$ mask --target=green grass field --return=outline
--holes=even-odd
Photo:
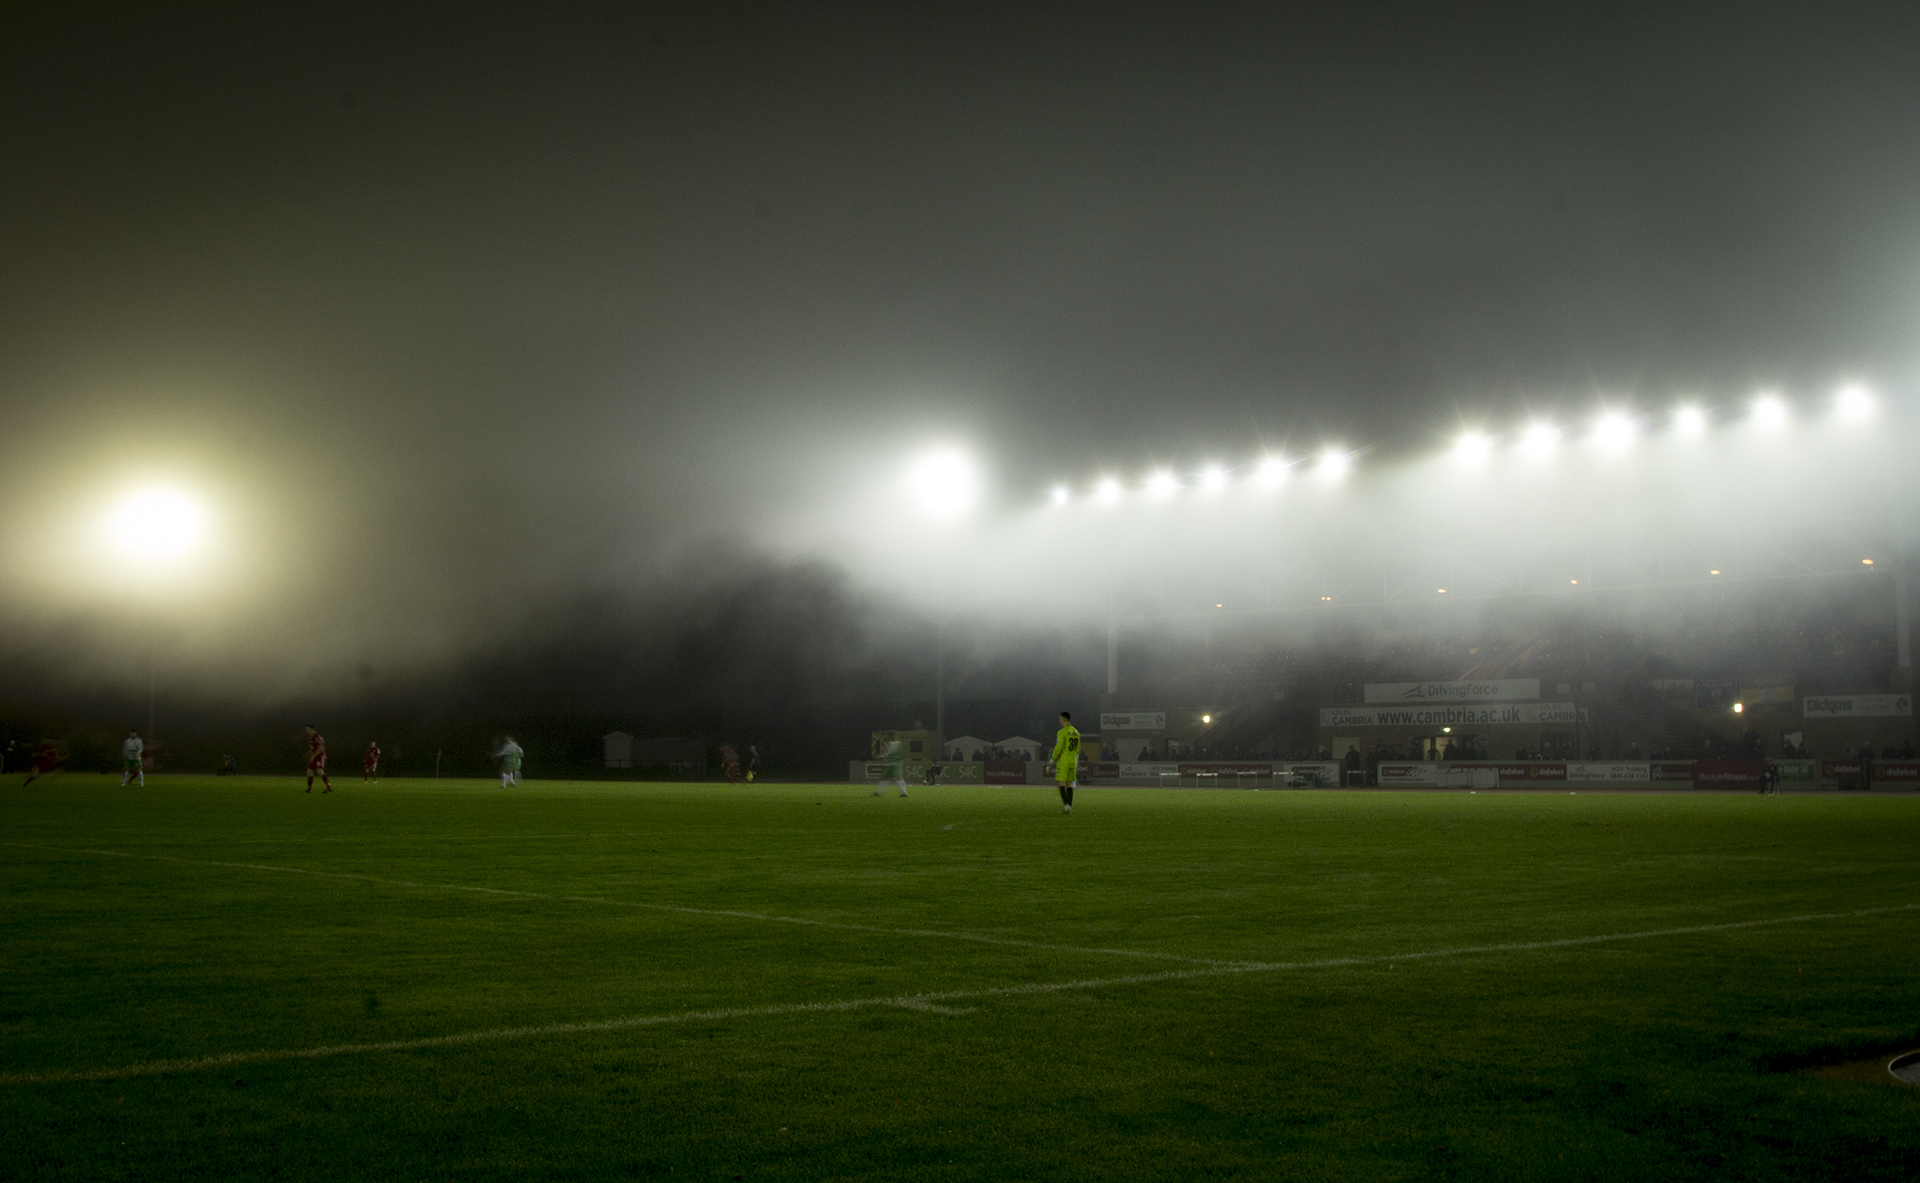
[[[942,788],[877,801],[850,784],[728,786],[396,781],[307,797],[292,781],[157,778],[144,790],[78,774],[0,793],[6,873],[0,1016],[0,1176],[9,1179],[889,1179],[1912,1178],[1920,1161],[1920,1089],[1822,1078],[1803,1069],[1920,1041],[1920,797],[1085,791],[1064,818],[1050,789]]]

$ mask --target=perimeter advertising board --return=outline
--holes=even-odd
[[[1496,766],[1499,779],[1519,781],[1566,781],[1568,764],[1561,762],[1516,762],[1512,763],[1501,763]]]
[[[1005,761],[983,761],[984,784],[1028,784],[1028,765],[1026,761],[1007,760]]]
[[[1693,782],[1695,788],[1730,789],[1758,791],[1762,783],[1765,766],[1764,760],[1700,760],[1693,763]]]
[[[1376,769],[1379,787],[1408,786],[1439,786],[1442,776],[1442,765],[1436,762],[1381,762]]]
[[[1874,762],[1872,770],[1872,779],[1876,782],[1894,782],[1906,784],[1920,783],[1920,762],[1898,761],[1900,762]]]
[[[1579,711],[1574,703],[1528,703],[1509,705],[1456,705],[1440,704],[1404,707],[1353,706],[1321,708],[1320,725],[1329,729],[1404,726],[1459,726],[1573,724],[1579,721]]]
[[[1650,765],[1643,762],[1571,762],[1566,765],[1566,778],[1571,781],[1619,783],[1647,783],[1650,779]]]
[[[1851,695],[1808,696],[1803,699],[1803,718],[1868,717],[1899,717],[1912,715],[1912,697],[1905,694],[1867,694]]]
[[[1102,733],[1113,731],[1161,731],[1167,728],[1167,712],[1162,711],[1102,712],[1099,717]]]
[[[1539,699],[1539,679],[1503,679],[1498,680],[1398,683],[1370,683],[1364,685],[1364,702],[1371,704],[1408,704],[1494,702]]]

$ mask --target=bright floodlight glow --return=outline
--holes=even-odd
[[[1874,409],[1874,400],[1872,394],[1863,386],[1856,384],[1850,384],[1841,388],[1836,397],[1837,409],[1842,418],[1854,421],[1860,421],[1871,417]]]
[[[1203,490],[1210,493],[1218,492],[1226,486],[1228,478],[1224,469],[1216,464],[1205,469],[1201,475],[1200,483]]]
[[[1068,489],[1065,485],[1057,485],[1052,491],[1052,500],[1055,505],[1064,505],[1070,500],[1070,493]]]
[[[1318,459],[1315,471],[1324,478],[1333,479],[1344,475],[1350,466],[1350,456],[1331,446],[1322,451]]]
[[[1695,406],[1687,405],[1676,409],[1674,416],[1674,428],[1677,433],[1686,437],[1697,437],[1705,432],[1707,425],[1707,418],[1704,411]]]
[[[1095,489],[1095,498],[1103,504],[1111,504],[1119,500],[1122,492],[1119,481],[1112,477],[1103,477],[1097,483]]]
[[[942,449],[928,453],[915,462],[908,471],[907,480],[911,494],[923,513],[938,519],[955,519],[972,509],[979,496],[978,475],[971,460],[957,450]]]
[[[1476,464],[1484,462],[1490,454],[1492,445],[1487,436],[1478,432],[1469,432],[1462,435],[1455,444],[1453,451],[1455,459],[1465,463]]]
[[[1752,409],[1753,420],[1756,426],[1770,430],[1779,429],[1788,422],[1788,410],[1786,404],[1778,396],[1764,395],[1755,400]]]
[[[1519,438],[1518,445],[1521,451],[1530,457],[1542,458],[1552,453],[1558,444],[1560,432],[1550,424],[1543,422],[1535,422],[1528,425],[1522,432]]]
[[[1286,479],[1289,467],[1288,463],[1284,458],[1277,456],[1267,456],[1259,465],[1255,474],[1256,480],[1262,485],[1270,488],[1278,485]]]
[[[109,522],[111,537],[122,552],[148,561],[171,561],[181,559],[198,549],[206,533],[206,512],[200,504],[184,493],[170,489],[150,489],[133,493],[115,508]]]
[[[1635,433],[1635,422],[1627,415],[1617,412],[1611,412],[1601,416],[1595,423],[1592,435],[1593,442],[1603,451],[1617,453],[1624,451],[1632,444]]]
[[[1146,483],[1146,487],[1149,494],[1157,498],[1165,498],[1171,496],[1178,488],[1177,482],[1170,472],[1162,470],[1151,474]]]

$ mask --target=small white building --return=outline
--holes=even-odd
[[[993,745],[987,739],[968,735],[947,740],[945,747],[944,757],[950,760],[954,759],[954,751],[959,750],[958,760],[969,761],[979,758],[984,759]]]
[[[605,767],[611,769],[626,769],[632,767],[632,748],[634,736],[621,730],[603,735],[603,750]]]
[[[1000,740],[998,746],[1017,754],[1013,757],[1029,761],[1039,760],[1051,755],[1051,744],[1043,748],[1039,741],[1019,736],[1015,736]]]

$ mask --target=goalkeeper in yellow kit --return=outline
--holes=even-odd
[[[1061,728],[1058,732],[1051,759],[1059,793],[1063,804],[1063,812],[1071,812],[1073,791],[1076,786],[1081,750],[1081,735],[1072,724],[1070,712],[1062,711],[1060,715]]]

